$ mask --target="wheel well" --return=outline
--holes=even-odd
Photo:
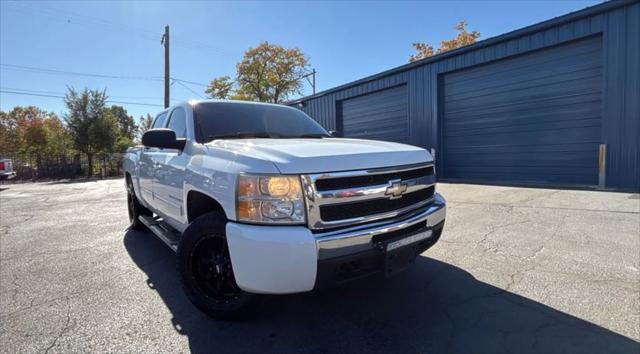
[[[214,211],[220,211],[224,213],[223,207],[214,199],[202,193],[195,191],[189,191],[187,198],[187,214],[189,223],[196,219],[198,217],[206,213]]]

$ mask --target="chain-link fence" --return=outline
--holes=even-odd
[[[64,155],[40,157],[31,157],[25,158],[17,156],[5,156],[13,161],[13,170],[17,173],[13,181],[52,179],[70,179],[89,176],[89,162],[85,154],[75,154],[73,155]],[[113,154],[98,154],[93,157],[92,176],[97,177],[113,177],[123,175],[122,164],[123,153],[115,153]]]

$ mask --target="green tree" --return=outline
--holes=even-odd
[[[212,80],[209,85],[205,91],[206,94],[213,98],[224,99],[228,99],[232,93],[234,82],[229,76],[225,75]]]
[[[236,76],[234,80],[227,76],[223,76],[213,79],[205,92],[212,98],[227,99],[237,99],[276,103],[287,101],[293,94],[302,94],[304,76],[308,74],[309,60],[299,48],[288,48],[262,41],[257,47],[248,49],[244,54],[243,58],[236,66]]]
[[[49,157],[66,155],[70,153],[72,149],[72,142],[69,133],[61,120],[56,116],[54,116],[44,121],[47,134],[47,141],[45,149],[45,154]]]
[[[125,137],[132,141],[134,139],[137,132],[137,126],[132,115],[131,117],[123,106],[113,105],[105,110],[110,114],[116,119],[118,127],[120,137]]]
[[[421,42],[417,42],[412,44],[416,51],[417,52],[409,57],[409,61],[412,62],[430,57],[436,54],[438,54],[462,47],[475,43],[476,41],[481,35],[478,31],[467,32],[467,24],[464,20],[456,24],[455,28],[458,32],[457,36],[452,39],[442,41],[437,51],[429,44]]]
[[[121,135],[118,119],[113,112],[108,109],[107,108],[102,116],[98,117],[90,129],[90,135],[93,141],[95,152],[106,154],[114,151],[120,142],[120,138],[127,139],[129,138],[125,135]]]
[[[112,134],[111,127],[114,121],[112,116],[105,121],[106,102],[107,98],[106,91],[92,90],[85,89],[79,92],[73,88],[69,88],[64,100],[68,110],[65,120],[75,148],[87,156],[88,164],[88,176],[91,177],[93,173],[93,158],[95,154],[101,151],[106,147],[113,146],[117,137]],[[106,127],[107,131],[103,132],[99,129]]]
[[[2,114],[2,120],[1,124],[2,136],[3,151],[5,154],[18,155],[22,157],[33,157],[33,155],[40,152],[39,148],[46,144],[46,132],[43,121],[53,115],[34,106],[18,106],[6,113]]]
[[[68,153],[70,147],[68,135],[66,128],[55,114],[40,109],[34,106],[18,106],[7,112],[0,112],[0,155],[6,155],[17,159],[16,163],[22,163],[40,169],[45,159]]]
[[[13,108],[10,112],[1,114],[1,129],[3,136],[3,144],[12,144],[3,148],[4,151],[15,154],[17,153],[31,156],[37,154],[41,154],[48,140],[47,131],[49,127],[49,123],[59,121],[56,115],[40,109],[34,106],[18,106]]]
[[[118,152],[125,152],[129,146],[133,146],[136,136],[138,128],[133,117],[129,115],[127,111],[122,106],[112,105],[111,107],[107,108],[105,114],[112,117],[115,120],[117,128],[117,135],[113,149]]]
[[[25,124],[21,128],[19,132],[20,142],[20,148],[26,155],[34,157],[41,157],[47,144],[47,131],[43,121],[44,119],[40,117],[34,117],[25,122]]]

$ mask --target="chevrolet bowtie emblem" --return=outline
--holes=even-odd
[[[393,181],[389,181],[389,188],[388,186],[385,192],[385,195],[392,199],[400,198],[406,191],[408,187],[407,184],[403,183],[399,180],[391,180]]]

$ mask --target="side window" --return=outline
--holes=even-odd
[[[184,109],[180,107],[176,107],[171,114],[169,121],[168,128],[175,132],[177,138],[186,138],[186,113]]]
[[[152,128],[160,128],[164,127],[164,123],[167,117],[167,113],[166,112],[157,116],[153,123]]]

